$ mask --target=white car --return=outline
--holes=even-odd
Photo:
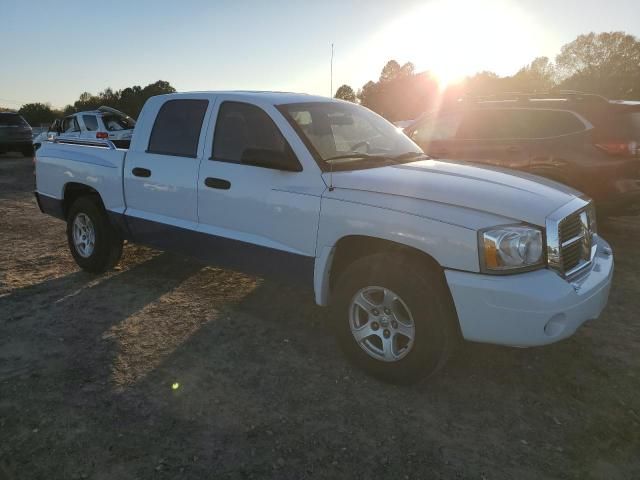
[[[36,150],[47,140],[58,137],[68,139],[107,139],[121,147],[128,147],[135,127],[135,120],[127,115],[115,109],[103,106],[96,110],[79,112],[55,121],[49,129],[34,138],[33,143]]]
[[[34,135],[32,142],[34,151],[39,149],[43,142],[52,140],[57,137],[60,127],[61,120],[55,119],[49,127],[41,130],[41,131]]]
[[[149,99],[143,109],[129,150],[118,149],[108,140],[77,141],[64,139],[44,143],[36,157],[37,200],[42,211],[65,220],[71,254],[82,269],[101,273],[119,262],[124,239],[185,253],[222,266],[289,280],[314,291],[317,304],[332,307],[331,317],[341,344],[348,355],[373,374],[390,381],[411,381],[436,371],[445,361],[459,339],[523,347],[548,344],[572,335],[583,322],[598,317],[606,304],[613,272],[613,254],[607,242],[597,234],[593,204],[578,192],[539,177],[427,158],[399,129],[366,108],[338,100],[298,94],[258,92],[209,92],[165,95]]]

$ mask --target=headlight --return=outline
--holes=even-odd
[[[529,270],[542,265],[544,260],[543,249],[543,238],[541,230],[530,226],[501,226],[479,231],[479,245],[481,270],[490,273],[512,273],[519,270]]]

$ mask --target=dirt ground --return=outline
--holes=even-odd
[[[32,160],[4,155],[0,157],[0,479],[48,479],[317,478],[408,479],[418,478],[525,479],[567,478],[640,479],[640,219],[621,219],[601,225],[601,231],[615,248],[617,270],[608,308],[599,320],[586,324],[573,338],[545,348],[515,349],[467,343],[438,377],[408,388],[381,384],[348,365],[334,343],[324,310],[315,306],[309,293],[233,272],[203,266],[191,260],[137,246],[127,246],[118,270],[98,277],[79,271],[67,250],[63,222],[39,214],[34,200]]]

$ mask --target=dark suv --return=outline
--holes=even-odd
[[[0,112],[0,154],[12,151],[20,152],[25,156],[33,156],[32,135],[32,127],[25,121],[23,117],[16,113],[4,112]]]
[[[612,101],[600,96],[572,92],[559,94],[529,95],[516,94],[464,100],[421,118],[405,129],[406,133],[431,156],[523,170],[563,183],[583,192],[594,199],[600,213],[613,216],[640,213],[640,102],[626,102]]]

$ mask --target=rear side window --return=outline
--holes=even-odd
[[[582,131],[586,128],[582,121],[574,114],[568,111],[540,110],[524,110],[525,116],[529,122],[526,127],[525,132],[525,138],[544,138],[565,135]]]
[[[212,153],[212,160],[241,163],[246,156],[266,152],[278,152],[287,155],[293,155],[292,151],[282,134],[269,115],[257,106],[239,102],[223,102],[220,108],[216,123]]]
[[[463,139],[533,139],[554,137],[574,133],[585,130],[585,126],[577,116],[568,111],[524,109],[502,109],[490,110],[467,111],[458,131],[457,137]]]
[[[190,99],[170,100],[163,104],[158,113],[151,133],[147,153],[197,158],[197,149],[203,121],[208,105],[208,100]]]
[[[427,143],[431,141],[446,140],[450,139],[456,136],[457,130],[460,124],[460,116],[456,114],[449,114],[437,118],[429,119],[421,123],[411,134],[411,138],[419,144]]]
[[[97,118],[93,115],[83,115],[82,119],[87,130],[90,131],[97,131],[98,129],[98,125]]]

